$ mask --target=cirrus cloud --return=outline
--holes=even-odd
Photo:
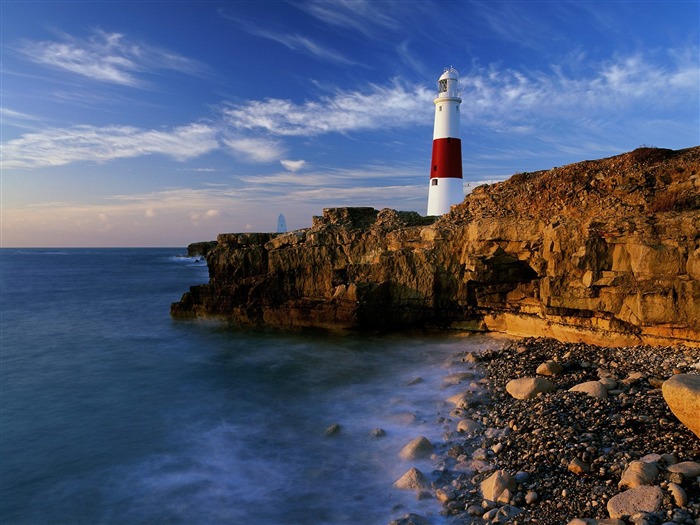
[[[153,154],[162,154],[178,160],[185,160],[199,156],[218,147],[215,130],[207,125],[199,124],[191,124],[166,131],[156,130],[145,130],[128,126],[118,126],[100,127],[84,125],[67,128],[55,128],[25,134],[20,138],[9,141],[2,145],[3,165],[7,168],[33,168],[49,166],[57,166],[82,161],[105,162],[120,158],[130,158]]]
[[[85,39],[64,35],[62,41],[25,41],[16,49],[24,56],[33,62],[56,69],[65,71],[97,81],[133,87],[143,87],[147,84],[139,76],[152,70],[165,69],[189,73],[198,73],[204,69],[200,63],[173,52],[137,42],[127,40],[125,36],[119,33],[108,33],[97,29],[91,36]]]

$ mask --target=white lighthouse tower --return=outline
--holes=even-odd
[[[435,109],[434,129],[427,214],[429,216],[441,215],[449,212],[451,206],[462,202],[464,198],[462,167],[459,108],[462,101],[458,93],[459,81],[458,71],[451,67],[440,76],[438,83],[438,95],[434,101]]]

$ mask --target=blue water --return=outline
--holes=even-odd
[[[449,424],[436,423],[451,410],[445,400],[461,387],[444,387],[443,377],[466,368],[457,354],[496,343],[486,337],[267,334],[235,331],[219,323],[171,320],[168,307],[192,284],[207,282],[206,265],[173,249],[115,249],[27,250],[1,249],[0,254],[0,519],[3,524],[232,524],[240,525],[339,524],[383,525],[406,512],[420,512],[441,524],[438,504],[392,488],[392,483],[412,466],[396,457],[402,445],[421,434],[438,443]],[[340,423],[342,431],[331,439],[323,433],[333,423]],[[373,440],[368,433],[377,426],[386,429],[387,437]],[[434,465],[427,460],[415,464],[429,476]]]

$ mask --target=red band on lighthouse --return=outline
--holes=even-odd
[[[461,139],[448,137],[446,138],[435,139],[433,142],[431,169],[430,178],[457,178],[462,179],[462,168]]]

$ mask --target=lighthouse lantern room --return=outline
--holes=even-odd
[[[460,130],[460,121],[459,108],[462,101],[459,95],[459,79],[458,72],[451,66],[445,70],[438,80],[438,94],[434,101],[435,111],[432,156],[428,202],[427,215],[441,215],[449,212],[452,205],[461,203],[464,198]]]

